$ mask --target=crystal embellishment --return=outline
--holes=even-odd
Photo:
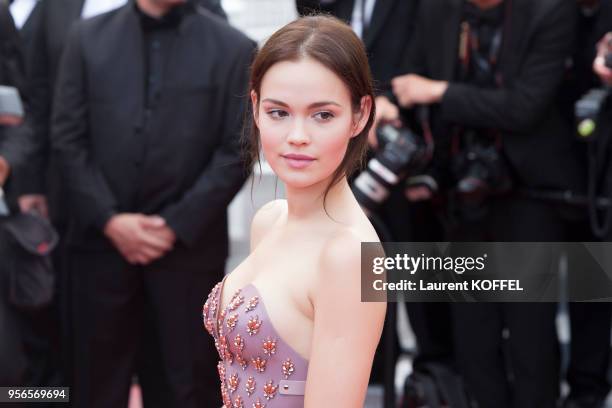
[[[234,340],[234,345],[239,351],[243,351],[244,347],[244,340],[240,334],[237,334]]]
[[[253,403],[253,408],[265,408],[266,406],[266,404],[262,403],[258,397],[257,402]]]
[[[273,380],[271,380],[267,382],[263,388],[264,396],[267,400],[273,399],[278,389],[278,386],[274,386],[273,384]]]
[[[239,378],[237,373],[233,373],[229,378],[227,382],[228,382],[228,388],[230,392],[230,393],[234,393],[237,389],[239,384]]]
[[[258,358],[253,358],[251,361],[255,370],[259,373],[263,373],[265,371],[266,367],[267,360],[260,357],[256,357]]]
[[[226,322],[227,327],[229,330],[229,332],[233,331],[238,321],[238,314],[233,314],[229,316]]]
[[[253,376],[249,376],[249,377],[246,382],[245,386],[245,390],[249,396],[254,393],[256,384]]]
[[[263,342],[262,346],[264,354],[271,356],[275,354],[276,350],[276,340],[272,340],[269,336]]]
[[[255,317],[251,317],[247,323],[247,333],[251,336],[256,335],[259,331],[262,324],[262,322],[260,321],[258,316],[253,316]]]
[[[283,374],[285,377],[285,379],[288,379],[294,372],[295,367],[293,363],[290,358],[288,358],[283,362],[282,366],[282,370]]]
[[[259,300],[259,298],[258,296],[254,296],[249,300],[245,309],[245,313],[251,312],[251,311],[255,309],[258,304]]]

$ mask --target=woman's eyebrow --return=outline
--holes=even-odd
[[[331,101],[320,101],[322,102],[317,102],[313,103],[308,106],[309,109],[330,105],[341,107],[341,105],[335,102]],[[265,98],[262,102],[268,102],[285,107],[289,107],[289,105],[279,100],[269,98]]]
[[[341,105],[335,102],[331,101],[320,101],[322,102],[317,102],[310,105],[309,104],[309,108],[316,108],[329,105],[333,105],[336,106],[341,107]]]

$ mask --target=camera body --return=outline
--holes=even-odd
[[[397,127],[387,124],[377,128],[377,138],[380,146],[374,157],[369,160],[365,170],[357,176],[353,183],[353,191],[358,201],[364,209],[374,213],[386,201],[392,188],[405,180],[408,176],[423,169],[429,163],[429,149],[423,139],[406,127]]]
[[[609,52],[605,57],[605,64],[607,68],[612,69],[612,52]]]
[[[582,98],[575,103],[574,110],[578,139],[585,141],[592,141],[595,139],[597,127],[602,110],[609,96],[609,91],[605,88],[595,88],[586,93]]]
[[[471,219],[476,219],[482,216],[486,210],[485,200],[490,196],[504,194],[511,191],[513,184],[508,165],[495,138],[472,130],[468,130],[459,135],[462,143],[461,149],[451,158],[451,170],[455,185],[454,191],[458,200],[460,210],[464,218]]]

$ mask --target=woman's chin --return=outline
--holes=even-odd
[[[315,177],[311,174],[295,174],[277,173],[279,178],[287,188],[298,189],[302,189],[311,187],[324,181],[324,178]]]

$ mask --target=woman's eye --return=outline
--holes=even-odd
[[[319,112],[314,115],[316,119],[317,119],[324,122],[328,121],[335,117],[333,113],[328,111],[321,111],[323,112]]]
[[[286,111],[275,109],[267,112],[267,113],[272,119],[279,120],[289,115],[288,114]]]

